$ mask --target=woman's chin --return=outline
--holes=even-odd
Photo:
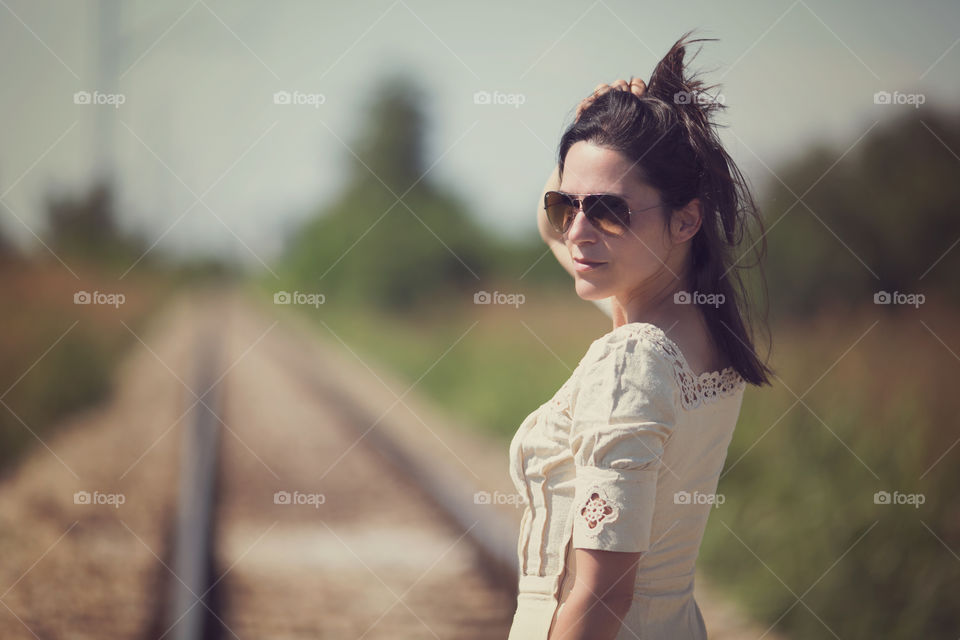
[[[585,279],[578,276],[575,282],[575,289],[578,296],[584,300],[600,300],[608,298],[611,294],[606,292],[604,288],[599,287]]]

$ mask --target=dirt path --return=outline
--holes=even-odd
[[[463,534],[414,485],[359,439],[356,425],[309,380],[300,374],[302,363],[291,362],[290,337],[267,317],[238,310],[231,314],[230,351],[236,353],[263,335],[261,342],[227,376],[225,420],[236,434],[224,436],[224,457],[218,514],[217,565],[231,567],[221,584],[224,621],[239,638],[506,638],[512,613],[512,600],[482,579],[477,555]],[[312,363],[320,378],[336,376],[335,369],[319,361]],[[289,502],[277,504],[273,498],[278,491],[289,497]]]

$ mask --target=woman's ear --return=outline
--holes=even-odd
[[[671,219],[671,235],[674,243],[679,244],[690,240],[697,232],[700,228],[702,223],[702,206],[699,198],[692,198],[683,208],[674,210]]]

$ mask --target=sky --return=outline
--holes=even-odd
[[[85,188],[101,166],[114,168],[124,224],[142,233],[154,251],[176,254],[212,252],[256,265],[268,265],[278,256],[284,235],[338,194],[348,170],[366,106],[386,75],[400,70],[420,83],[431,125],[427,149],[428,177],[458,194],[490,230],[504,236],[536,236],[535,204],[556,161],[556,146],[578,103],[600,83],[636,76],[646,79],[673,42],[688,30],[717,41],[704,43],[691,64],[709,84],[720,83],[726,110],[720,135],[729,152],[757,189],[775,178],[777,166],[816,142],[832,145],[839,159],[869,135],[875,126],[916,107],[917,97],[890,104],[874,103],[878,91],[921,97],[920,111],[957,109],[960,98],[960,3],[799,0],[661,3],[605,0],[587,2],[375,0],[361,2],[173,0],[160,3],[137,0],[0,0],[0,110],[4,123],[0,157],[0,231],[24,246],[43,249],[44,203],[48,194]],[[475,94],[486,91],[499,99],[478,105]]]

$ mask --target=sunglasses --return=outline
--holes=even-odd
[[[609,194],[588,194],[579,196],[558,191],[547,191],[544,196],[544,206],[547,218],[551,225],[557,232],[562,234],[567,232],[578,211],[582,209],[589,222],[600,231],[613,235],[622,235],[630,226],[631,214],[659,207],[662,203],[645,208],[631,211],[626,200],[620,196]]]

